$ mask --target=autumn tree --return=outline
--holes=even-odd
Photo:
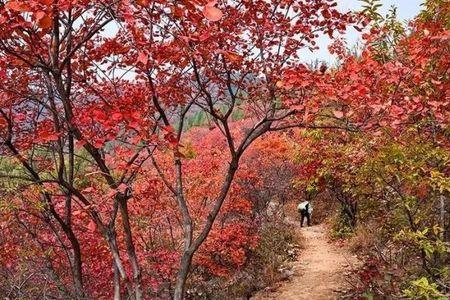
[[[132,180],[142,159],[137,153],[120,158],[114,154],[116,165],[111,165],[108,159],[108,153],[118,153],[114,147],[120,148],[131,136],[130,129],[149,124],[132,107],[139,107],[138,98],[143,96],[132,83],[126,86],[112,75],[100,75],[108,71],[104,61],[109,54],[98,49],[102,40],[101,33],[116,17],[117,3],[104,4],[100,2],[88,3],[81,1],[8,1],[1,4],[1,78],[1,128],[3,160],[16,166],[17,174],[2,174],[2,177],[19,180],[22,193],[30,183],[35,186],[32,193],[39,208],[37,217],[53,231],[66,255],[67,265],[71,267],[73,290],[62,289],[64,297],[84,298],[86,294],[83,284],[83,260],[80,243],[80,228],[76,229],[75,216],[85,210],[92,219],[87,226],[92,230],[99,229],[109,246],[109,251],[114,262],[115,298],[120,298],[119,280],[125,284],[129,293],[141,299],[140,274],[129,222],[127,200],[131,197],[126,185]],[[133,279],[129,279],[120,256],[116,238],[116,220],[119,213],[127,243],[127,253],[133,269]],[[95,184],[97,190],[110,190],[107,206],[103,207],[89,194]],[[92,171],[90,179],[81,180],[80,169]],[[105,143],[112,140],[116,141],[110,149],[105,149]],[[125,162],[120,164],[122,158]]]
[[[43,225],[47,233],[56,237],[71,271],[72,285],[69,289],[60,283],[50,255],[46,265],[63,297],[87,298],[83,272],[83,244],[90,243],[83,231],[100,232],[107,247],[113,271],[114,299],[121,299],[123,288],[128,296],[140,300],[143,296],[141,262],[139,258],[130,206],[135,205],[136,178],[150,165],[175,201],[182,219],[183,247],[173,298],[182,299],[185,292],[185,285],[194,255],[207,238],[230,190],[242,157],[251,144],[265,133],[292,127],[340,127],[315,121],[320,103],[312,101],[324,72],[311,69],[301,63],[300,49],[316,50],[316,40],[320,34],[334,36],[356,21],[350,13],[339,13],[333,0],[305,1],[157,1],[20,1],[14,0],[0,2],[0,93],[0,124],[2,161],[10,167],[0,176],[14,181],[14,191],[20,195],[15,200],[24,212],[15,216],[21,221],[28,220],[24,227],[31,230],[28,234],[39,244],[39,233],[30,218]],[[204,111],[214,127],[220,131],[227,155],[223,162],[225,169],[219,182],[219,188],[209,204],[208,212],[194,229],[190,204],[198,199],[190,199],[185,190],[189,177],[185,165],[184,141],[186,120],[197,111]],[[248,121],[241,129],[233,129],[231,116],[239,108]],[[285,75],[288,69],[302,87],[293,92]],[[9,225],[13,219],[10,214],[4,222]]]
[[[314,149],[320,146],[323,153],[313,159],[322,162],[316,177],[324,177],[329,182],[335,198],[340,198],[357,207],[356,214],[350,212],[357,229],[355,247],[366,248],[364,253],[371,257],[366,262],[366,267],[359,271],[361,286],[360,294],[382,297],[387,294],[415,298],[426,297],[440,299],[448,298],[448,234],[449,222],[448,201],[449,193],[448,184],[449,74],[449,4],[444,1],[426,1],[424,11],[404,29],[391,14],[386,20],[372,7],[366,7],[372,19],[370,33],[364,34],[365,45],[361,53],[341,53],[341,65],[327,74],[326,84],[320,84],[321,114],[328,116],[327,122],[347,124],[350,130],[344,133],[334,132],[315,142]],[[303,81],[294,73],[287,73],[285,77],[284,84],[296,87]],[[393,278],[387,282],[385,274],[394,274]],[[400,264],[402,271],[397,273]],[[310,156],[307,149],[306,157]],[[374,3],[378,1],[364,1]]]
[[[313,81],[320,73],[301,66],[298,49],[308,47],[315,49],[315,40],[321,32],[331,36],[336,32],[345,30],[347,23],[353,22],[352,16],[337,11],[332,1],[316,1],[311,3],[254,1],[250,3],[240,2],[222,2],[170,4],[149,4],[144,1],[132,20],[126,20],[127,26],[131,27],[132,45],[136,45],[134,61],[138,61],[137,80],[146,84],[151,96],[150,102],[157,111],[157,119],[174,156],[173,165],[174,181],[167,180],[163,171],[160,175],[176,199],[183,217],[184,248],[176,284],[174,298],[181,299],[193,256],[208,235],[229,191],[244,152],[253,142],[266,132],[283,129],[292,126],[314,126],[301,118],[293,118],[304,112],[306,95],[314,90]],[[192,226],[192,219],[183,185],[188,175],[184,173],[182,152],[184,123],[190,112],[201,109],[206,112],[214,125],[222,132],[229,155],[227,169],[224,173],[220,190],[211,204],[210,211],[201,228],[195,232]],[[303,97],[281,102],[279,95],[285,92],[280,81],[284,69],[295,67],[305,77]],[[251,123],[241,136],[230,127],[230,115],[239,107]],[[156,169],[162,170],[156,157],[153,161]],[[127,43],[124,37],[117,37],[121,44]],[[196,4],[203,4],[202,10],[196,9]]]

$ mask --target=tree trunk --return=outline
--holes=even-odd
[[[83,286],[82,275],[82,266],[81,251],[80,246],[77,240],[75,240],[75,243],[72,243],[74,255],[73,273],[75,292],[78,299],[83,299],[85,298],[85,294]]]
[[[174,291],[174,300],[181,300],[184,298],[186,281],[188,276],[194,252],[189,250],[185,251],[184,252],[181,260],[180,269],[177,276],[176,283]]]
[[[72,266],[72,270],[73,283],[77,299],[85,299],[86,295],[83,286],[82,260],[81,248],[77,238],[74,233],[71,226],[64,223],[64,222],[56,212],[52,206],[49,210],[55,218],[60,225],[71,245],[73,254],[72,260],[73,260]]]
[[[121,299],[120,288],[120,276],[119,271],[115,262],[116,261],[113,261],[113,265],[114,283],[114,300],[119,300]]]
[[[124,282],[127,289],[128,297],[129,298],[131,298],[132,290],[132,288],[128,277],[122,263],[120,256],[116,238],[116,232],[112,229],[108,229],[105,233],[106,238],[113,258],[115,269],[120,277],[120,279]]]
[[[134,291],[135,299],[138,300],[142,299],[141,282],[141,276],[140,269],[135,249],[132,234],[131,225],[129,219],[129,214],[127,204],[127,199],[123,197],[119,201],[122,220],[125,236],[125,241],[126,243],[128,256],[131,264],[133,273],[133,277]]]
[[[206,219],[206,223],[197,238],[192,243],[192,226],[190,222],[186,224],[187,218],[185,221],[185,246],[176,281],[174,293],[174,300],[181,300],[184,298],[185,290],[185,286],[194,254],[203,243],[209,234],[219,212],[232,184],[234,176],[238,168],[239,156],[235,156],[231,162],[222,186],[219,194],[215,201],[214,205],[207,218]]]

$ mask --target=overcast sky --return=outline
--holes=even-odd
[[[386,14],[391,6],[396,5],[399,19],[405,21],[410,20],[420,12],[421,8],[421,4],[425,1],[421,0],[380,0],[383,5],[381,9],[382,16]],[[318,43],[321,49],[313,53],[307,50],[302,52],[304,61],[309,62],[317,59],[326,61],[331,64],[335,62],[335,57],[330,54],[327,48],[330,43],[329,39],[325,37],[321,37]],[[354,10],[361,10],[361,2],[357,0],[337,0],[339,6],[341,11]],[[352,28],[345,37],[350,48],[356,43],[360,37],[360,33]]]

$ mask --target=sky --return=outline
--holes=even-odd
[[[421,0],[381,0],[380,2],[383,6],[379,9],[382,15],[386,14],[392,5],[396,6],[399,20],[405,21],[410,20],[419,13],[421,9],[421,4],[425,1]],[[330,64],[333,64],[337,59],[329,53],[327,48],[330,43],[330,39],[324,36],[319,38],[318,42],[319,50],[312,53],[308,50],[306,50],[302,53],[304,62],[308,62],[316,60],[325,61]],[[341,11],[353,10],[351,11],[361,10],[361,1],[357,0],[336,0]],[[361,33],[351,28],[345,36],[347,44],[350,48],[357,43],[360,38]]]
[[[425,0],[382,0],[379,2],[383,5],[380,9],[381,14],[384,15],[388,12],[392,5],[396,6],[399,20],[406,21],[413,19],[421,10],[421,5]],[[336,57],[328,52],[328,47],[332,41],[326,36],[322,36],[317,40],[317,44],[320,48],[313,53],[307,49],[302,49],[300,52],[302,61],[306,63],[318,60],[327,62],[327,64],[332,65],[336,63]],[[349,10],[354,11],[360,10],[362,2],[359,0],[336,0],[340,11],[344,12]],[[361,33],[350,27],[344,37],[347,42],[347,47],[352,48],[360,39]],[[115,23],[111,23],[103,34],[106,36],[113,36],[117,31]]]

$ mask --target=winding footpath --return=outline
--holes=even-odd
[[[304,250],[302,250],[297,260],[293,265],[294,276],[291,281],[285,283],[275,292],[270,293],[266,292],[261,293],[252,298],[252,300],[264,300],[268,299],[285,300],[317,300],[340,299],[339,291],[343,290],[347,285],[345,273],[356,263],[356,259],[344,248],[340,248],[327,241],[326,230],[325,225],[317,225],[315,226],[302,228],[301,230],[305,240]]]

